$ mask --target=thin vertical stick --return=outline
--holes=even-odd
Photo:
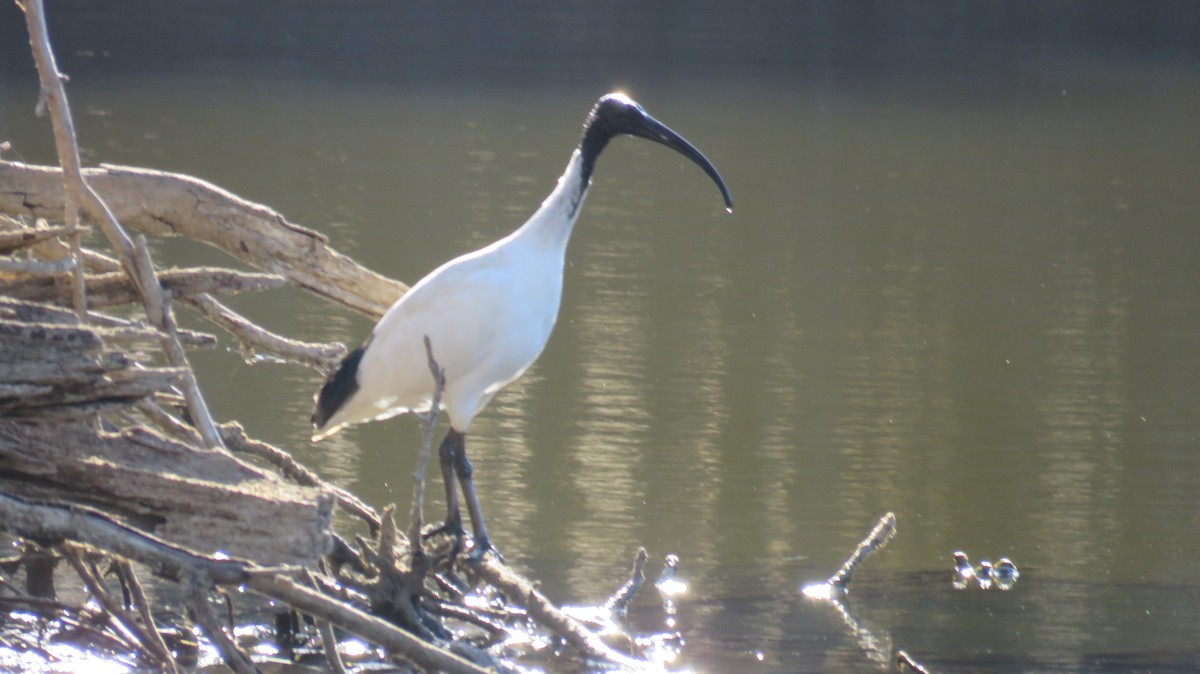
[[[426,334],[424,342],[428,358],[428,364],[435,384],[429,412],[423,419],[423,437],[416,468],[412,476],[414,481],[414,491],[408,535],[411,553],[411,572],[424,576],[425,569],[417,567],[423,562],[423,551],[421,545],[421,530],[423,522],[423,506],[425,475],[428,462],[431,456],[433,439],[439,415],[440,404],[445,385],[445,371],[438,364],[434,357],[430,339]]]
[[[115,250],[120,261],[138,289],[151,322],[164,336],[168,343],[167,356],[172,366],[189,368],[177,339],[173,317],[167,307],[151,261],[143,244],[141,252],[121,226],[109,208],[83,177],[75,132],[63,81],[64,76],[59,72],[49,39],[42,0],[19,0],[18,5],[25,12],[31,47],[41,86],[42,98],[50,112],[60,164],[63,168],[64,190],[69,199],[80,206],[98,223]],[[211,448],[223,446],[193,376],[189,377],[184,391],[191,415],[206,445]]]
[[[317,625],[321,639],[327,665],[333,674],[348,674],[343,662],[337,649],[338,643],[333,625],[326,619],[316,619]],[[319,592],[322,588],[311,571],[306,570],[305,576],[309,584]]]
[[[125,580],[146,632],[155,644],[155,648],[161,655],[168,671],[173,673],[178,672],[177,666],[167,646],[152,617],[148,600],[130,562],[122,559],[117,561],[117,568]]]
[[[79,210],[74,198],[67,192],[64,196],[65,217],[64,222],[70,233],[68,239],[72,258],[74,262],[72,273],[73,306],[80,323],[88,323],[86,288],[84,274],[84,257],[81,242],[81,235],[79,231]]]
[[[111,616],[150,654],[157,660],[167,666],[171,671],[175,671],[173,658],[160,636],[151,634],[148,630],[143,628],[132,615],[122,607],[120,603],[110,595],[93,572],[89,569],[82,559],[79,548],[70,544],[61,545],[65,557],[89,591]]]
[[[250,658],[225,631],[208,601],[208,589],[213,583],[201,573],[192,573],[185,581],[188,603],[192,609],[197,624],[202,629],[209,640],[221,654],[226,664],[237,674],[260,674]]]

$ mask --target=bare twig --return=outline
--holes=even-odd
[[[190,444],[200,445],[201,438],[194,428],[168,412],[158,404],[149,399],[144,399],[136,405],[137,409],[143,413],[149,420],[174,437]]]
[[[427,354],[428,364],[434,383],[434,390],[429,411],[423,419],[423,434],[416,467],[412,475],[414,483],[414,491],[410,517],[410,525],[408,536],[411,551],[410,558],[410,570],[413,575],[423,577],[428,568],[421,542],[421,529],[423,525],[423,506],[425,477],[427,465],[432,453],[432,445],[439,414],[441,399],[445,386],[445,370],[438,365],[434,355],[430,339],[426,334],[423,339]]]
[[[73,262],[72,275],[72,304],[81,323],[86,323],[88,316],[87,294],[84,278],[84,258],[79,229],[79,216],[78,207],[74,199],[68,194],[65,202],[65,217],[64,221],[70,233],[68,239]]]
[[[117,567],[131,593],[133,601],[137,609],[146,632],[155,644],[152,650],[160,654],[161,660],[170,672],[177,672],[178,669],[173,657],[155,623],[151,612],[149,602],[131,564],[126,560],[117,560]]]
[[[326,659],[326,663],[333,674],[348,674],[348,673],[338,651],[338,643],[333,625],[328,621],[322,620],[318,622],[318,626]]]
[[[259,291],[281,287],[286,281],[278,275],[242,272],[226,269],[201,267],[188,269],[169,269],[161,271],[158,275],[162,290],[160,295],[178,299],[211,293],[234,294]],[[141,301],[136,286],[124,272],[86,274],[84,280],[90,294],[96,297],[88,302],[93,309],[117,306]],[[13,299],[70,305],[70,294],[56,279],[39,277],[6,283],[5,295]],[[66,271],[75,265],[71,257],[55,261],[25,261],[8,258],[2,261],[13,271],[26,271],[20,267],[27,267],[30,272]]]
[[[333,674],[348,674],[338,651],[338,642],[333,625],[328,620],[318,620],[317,624],[327,665]],[[306,569],[305,576],[308,582],[315,590],[320,591],[323,586],[318,582],[314,574]]]
[[[898,650],[895,656],[895,665],[898,671],[906,672],[914,672],[917,674],[930,674],[928,670],[919,662],[914,659],[905,650]]]
[[[83,560],[79,549],[70,543],[62,546],[64,555],[90,592],[104,608],[128,632],[133,636],[145,651],[153,655],[155,659],[170,670],[175,671],[174,660],[161,638],[154,629],[152,621],[144,628],[121,604],[108,593],[99,579]]]
[[[235,560],[221,560],[202,556],[120,523],[104,513],[79,505],[69,506],[33,503],[0,493],[0,529],[16,535],[34,538],[57,539],[70,538],[146,564],[157,574],[169,579],[180,580],[188,570],[201,569],[218,582],[226,584],[239,584],[250,576],[248,564]]]
[[[271,332],[248,320],[207,294],[198,294],[182,300],[200,311],[204,316],[223,328],[239,341],[244,352],[264,352],[312,367],[323,372],[330,371],[347,351],[343,345],[335,343],[308,343],[295,340]]]
[[[47,261],[23,259],[8,257],[0,257],[0,272],[13,272],[25,274],[56,277],[74,269],[76,265],[75,261],[70,258],[54,261]]]
[[[44,224],[44,221],[38,221],[38,226],[30,227],[18,220],[5,216],[0,216],[0,253],[7,253],[26,248],[37,247],[45,242],[56,240],[57,237],[90,231],[90,228],[69,228],[64,225],[51,226]]]

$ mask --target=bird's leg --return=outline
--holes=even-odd
[[[443,525],[432,533],[448,533],[453,534],[460,546],[464,533],[454,477],[456,457],[460,453],[463,442],[463,434],[451,428],[439,447],[439,458],[446,496],[447,516]]]
[[[483,519],[481,510],[473,484],[473,467],[466,454],[465,435],[462,435],[455,458],[455,468],[463,492],[463,496],[468,508],[473,527],[474,547],[470,555],[473,560],[481,559],[489,550],[493,550],[499,557],[499,552],[494,550],[490,542]]]

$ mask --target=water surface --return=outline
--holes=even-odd
[[[620,140],[607,149],[569,250],[563,310],[549,347],[523,380],[502,392],[471,428],[476,478],[495,543],[560,602],[601,602],[621,581],[636,547],[679,555],[691,589],[676,617],[686,642],[680,666],[706,672],[867,671],[901,647],[939,672],[1193,671],[1199,666],[1200,422],[1199,134],[1200,84],[1196,10],[1187,5],[1124,3],[1100,17],[1073,3],[943,13],[920,4],[849,10],[828,2],[784,10],[772,3],[602,13],[597,8],[514,6],[511,12],[450,10],[439,6],[181,5],[180,13],[64,3],[52,14],[87,159],[191,172],[328,234],[333,244],[378,271],[411,283],[446,259],[504,236],[536,209],[567,161],[587,109],[598,95],[620,86],[703,150],[728,181],[737,209],[727,216],[709,179],[681,158],[647,142]],[[306,421],[319,377],[303,367],[245,364],[234,351],[194,355],[213,412],[283,446],[375,504],[407,501],[418,426],[407,418],[353,430],[312,446]],[[262,324],[303,338],[359,342],[369,322],[295,290],[235,301]],[[849,605],[863,632],[852,633],[834,609],[801,598],[800,585],[829,576],[882,513],[896,512],[900,535],[856,574]],[[29,114],[36,96],[7,23],[0,131],[31,162],[52,160],[47,126]],[[951,590],[950,551],[1017,560],[1023,577],[1013,592]],[[157,249],[164,259],[222,261],[221,254],[173,241]],[[655,597],[642,597],[631,620],[650,631],[664,620]]]

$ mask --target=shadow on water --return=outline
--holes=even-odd
[[[622,86],[706,152],[729,182],[738,210],[725,217],[703,177],[656,148],[617,141],[604,157],[568,253],[565,297],[555,334],[535,368],[497,397],[472,428],[478,486],[496,543],[554,599],[583,605],[604,600],[635,548],[680,555],[691,591],[675,607],[684,646],[678,666],[701,672],[854,672],[873,666],[837,612],[800,597],[799,585],[825,576],[878,512],[895,511],[901,535],[857,576],[848,606],[862,626],[939,672],[1194,671],[1200,664],[1199,538],[1190,535],[1200,508],[1200,366],[1199,137],[1194,128],[1200,93],[1200,4],[1179,2],[953,4],[761,2],[445,7],[440,4],[178,3],[129,7],[81,2],[51,3],[51,22],[70,81],[86,162],[130,163],[195,174],[325,232],[334,244],[377,270],[411,283],[444,260],[507,234],[541,203],[578,138],[581,117],[598,94]],[[419,435],[415,421],[398,419],[309,444],[306,420],[319,377],[295,366],[248,365],[234,352],[194,355],[214,413],[286,448],[376,505],[408,501],[409,463]],[[45,123],[29,114],[37,97],[20,22],[9,5],[0,9],[0,136],[31,162],[53,158]],[[237,307],[272,328],[308,340],[361,341],[369,322],[292,291],[237,299]],[[950,551],[1016,559],[1024,576],[1011,592],[953,592]],[[651,634],[662,628],[662,605],[639,598],[629,619]],[[167,241],[160,254],[220,262],[218,255]]]

